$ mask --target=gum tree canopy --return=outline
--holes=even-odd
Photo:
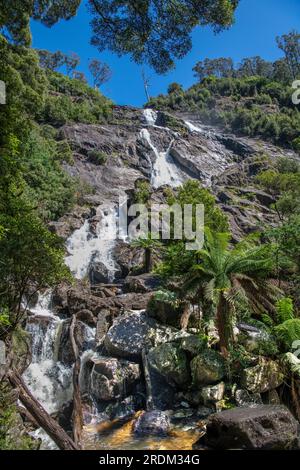
[[[232,25],[234,13],[240,0],[87,0],[92,17],[91,23],[93,31],[92,42],[100,51],[108,49],[120,55],[129,54],[137,63],[148,62],[158,73],[163,73],[173,67],[175,59],[182,58],[191,48],[191,32],[198,25],[212,25],[217,32]],[[11,41],[21,44],[30,44],[29,18],[33,18],[50,27],[60,19],[69,19],[75,15],[82,0],[12,0],[8,2],[4,0],[0,0],[0,31],[6,35]]]

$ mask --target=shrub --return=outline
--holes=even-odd
[[[294,318],[294,313],[293,300],[288,297],[284,297],[277,301],[276,306],[277,319],[279,323],[282,323],[288,320],[290,320]]]
[[[286,351],[292,351],[292,346],[295,341],[300,340],[300,319],[298,318],[296,319],[290,319],[275,327],[274,330],[277,337],[280,343],[285,350]]]
[[[150,184],[148,181],[144,180],[138,180],[136,183],[135,188],[134,199],[135,203],[146,204],[148,201],[150,197]]]
[[[106,162],[108,158],[108,156],[105,152],[98,150],[93,150],[88,152],[88,157],[91,162],[100,165],[104,165]]]

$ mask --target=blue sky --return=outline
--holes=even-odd
[[[300,9],[300,0],[241,0],[236,13],[236,24],[229,30],[215,35],[209,27],[197,28],[193,34],[193,50],[182,60],[177,62],[175,70],[161,77],[151,70],[146,69],[151,81],[150,95],[155,96],[166,91],[169,83],[176,81],[186,88],[192,85],[194,81],[192,69],[196,62],[206,57],[212,58],[219,57],[232,57],[236,62],[240,61],[243,57],[259,55],[268,60],[274,60],[282,55],[276,45],[275,37],[286,33],[293,29],[299,29]],[[135,64],[127,57],[118,57],[108,51],[100,54],[95,47],[90,45],[91,29],[89,24],[90,20],[84,0],[76,17],[67,22],[63,21],[49,29],[36,22],[32,23],[33,47],[54,51],[58,49],[67,52],[75,51],[81,58],[81,64],[79,68],[90,79],[88,71],[88,58],[97,58],[108,63],[113,71],[113,77],[107,84],[102,87],[102,92],[116,103],[138,106],[142,106],[146,102],[141,75],[141,68]]]

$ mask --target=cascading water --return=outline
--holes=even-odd
[[[72,380],[71,382],[72,369],[66,366],[58,361],[58,351],[63,321],[53,315],[49,309],[49,316],[44,315],[42,316],[35,315],[29,318],[26,327],[27,331],[31,333],[32,343],[32,362],[23,375],[25,381],[31,391],[35,397],[50,414],[60,409],[63,404],[68,402],[72,396]]]
[[[73,233],[67,242],[67,249],[69,253],[65,260],[68,266],[76,279],[82,279],[87,275],[89,266],[91,260],[102,262],[107,268],[109,275],[109,279],[112,283],[117,267],[113,255],[116,239],[116,230],[118,214],[114,206],[107,209],[99,209],[100,213],[100,222],[97,224],[95,237],[91,233],[89,220],[86,220],[82,227]]]
[[[26,328],[32,338],[32,362],[24,374],[24,379],[33,394],[50,414],[60,409],[62,405],[70,400],[72,396],[72,369],[57,360],[63,322],[51,309],[51,302],[52,292],[49,290],[39,296],[37,304],[31,310],[32,316],[29,317]],[[113,257],[113,250],[116,238],[116,227],[117,213],[114,207],[106,209],[100,209],[100,221],[97,226],[95,236],[91,233],[89,221],[87,219],[80,229],[76,230],[67,242],[67,247],[70,254],[66,258],[66,263],[77,278],[82,279],[87,273],[90,262],[93,256],[99,261],[103,262],[107,268],[111,280],[113,280],[116,269]],[[85,326],[85,339],[86,349],[90,348],[95,335],[95,330]]]
[[[171,142],[167,150],[162,152],[159,151],[152,142],[150,133],[148,129],[142,129],[140,135],[142,139],[146,141],[156,156],[154,164],[151,163],[152,172],[151,173],[151,184],[154,188],[158,188],[164,185],[168,185],[172,187],[178,187],[184,182],[184,176],[177,166],[170,154],[170,152],[173,142]],[[159,127],[154,124],[157,120],[157,113],[150,109],[145,109],[143,113],[148,126]],[[164,129],[169,132],[168,128],[161,128]]]

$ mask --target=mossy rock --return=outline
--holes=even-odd
[[[188,362],[186,354],[180,347],[180,346],[174,343],[165,343],[150,350],[147,357],[149,365],[152,368],[165,378],[170,385],[176,385],[182,387],[187,387],[190,382],[190,376],[188,370]]]
[[[241,387],[253,393],[263,393],[276,388],[282,384],[284,379],[284,375],[281,366],[275,361],[264,358],[260,358],[259,363],[253,367],[247,368],[243,370],[241,374],[240,383]]]
[[[221,381],[226,373],[225,361],[221,354],[216,351],[212,350],[206,350],[192,360],[190,365],[192,374],[193,384],[196,386],[201,386],[213,384]]]

